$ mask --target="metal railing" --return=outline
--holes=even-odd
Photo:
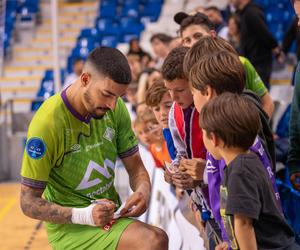
[[[7,100],[0,106],[0,110],[4,120],[0,124],[0,181],[12,179],[14,180],[18,179],[19,175],[19,169],[21,165],[21,162],[26,139],[27,132],[29,124],[35,112],[35,111],[20,112],[16,112],[14,107],[16,102],[21,100],[23,101],[27,101],[30,103],[35,101],[38,102],[43,102],[46,98],[16,98]]]

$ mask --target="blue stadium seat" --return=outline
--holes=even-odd
[[[125,16],[126,17],[121,17],[120,20],[120,25],[123,30],[130,28],[131,26],[136,24],[139,23],[139,19],[138,18]]]
[[[36,97],[40,98],[44,98],[46,99],[53,95],[54,95],[54,77],[53,70],[46,70],[44,74],[44,76],[41,82],[41,86],[36,95]],[[36,111],[42,105],[43,101],[33,101],[31,105],[31,111]],[[62,68],[61,73],[61,80],[63,83],[64,79],[65,72]]]
[[[102,46],[103,46],[115,48],[117,45],[119,41],[117,36],[105,36],[102,38],[101,45]]]
[[[93,47],[92,48],[96,46],[99,46],[99,42],[93,39],[95,38],[92,37],[81,37],[77,39],[77,44],[76,46],[78,47],[85,48],[89,48]]]
[[[6,1],[6,10],[17,10],[18,6],[18,1],[16,0],[9,0],[11,1]]]
[[[122,31],[122,35],[121,42],[127,42],[130,36],[134,37],[139,38],[140,34],[144,28],[143,24],[138,20],[140,19],[129,17],[122,17],[120,23]]]
[[[72,52],[72,57],[74,57],[86,59],[89,53],[93,50],[95,46],[94,45],[90,45],[87,47],[82,47],[78,46],[73,49]]]
[[[44,76],[42,81],[45,80],[52,80],[54,79],[54,75],[53,70],[47,69],[49,70],[45,70]],[[65,73],[63,69],[61,69],[61,79],[64,80],[64,77]]]
[[[125,17],[124,16],[130,17],[137,18],[139,17],[139,10],[138,6],[133,6],[135,7],[130,6],[128,7],[124,6],[121,10],[121,16]]]
[[[97,30],[101,32],[106,30],[107,28],[108,30],[108,27],[112,26],[113,22],[113,19],[107,18],[103,18],[99,17],[101,18],[97,18],[95,22],[95,26]]]
[[[100,4],[99,14],[100,12],[100,17],[103,18],[115,18],[116,14],[117,7],[115,3],[111,3],[113,4],[101,5]]]
[[[119,35],[122,30],[121,29],[119,22],[109,19],[100,19],[97,21],[97,25],[96,27],[99,31],[102,37],[103,36],[111,35],[115,36]]]
[[[93,28],[84,28],[86,29],[82,29],[80,33],[79,38],[84,37],[90,38],[88,37],[90,37],[96,40],[97,39],[99,39],[100,35],[100,34],[98,30],[99,29]]]
[[[145,18],[143,19],[147,18],[151,20],[151,22],[153,22],[157,21],[158,17],[159,17],[162,5],[161,3],[151,3],[147,2],[149,3],[145,4],[141,10],[142,15],[141,16]]]
[[[21,6],[19,7],[23,8],[21,7],[26,7],[30,9],[33,13],[37,13],[39,10],[39,0],[24,0],[26,1],[21,1]]]
[[[34,15],[33,11],[32,13],[31,10],[27,7],[22,7],[24,8],[20,9],[19,16],[20,14],[20,19],[23,23],[24,20],[24,22],[29,21],[33,21]]]
[[[123,1],[123,6],[139,6],[137,5],[141,4],[141,1],[139,0],[127,0]]]

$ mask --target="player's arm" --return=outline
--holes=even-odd
[[[255,250],[257,249],[256,238],[253,225],[252,223],[252,219],[243,215],[239,214],[234,214],[234,232],[240,249],[243,250]]]
[[[270,119],[271,119],[274,109],[274,104],[272,99],[269,93],[270,92],[266,92],[261,98],[262,104],[264,110],[268,115]]]
[[[124,208],[121,212],[122,216],[127,217],[135,216],[139,216],[145,212],[148,206],[150,198],[151,191],[151,187],[150,180],[148,173],[145,168],[138,152],[137,152],[132,155],[122,159],[129,176],[130,186],[134,192],[127,200]]]
[[[240,58],[240,59],[244,66],[246,74],[246,87],[255,93],[261,98],[262,106],[264,110],[268,115],[271,120],[272,116],[274,109],[274,104],[272,99],[260,76],[258,74],[255,68],[252,64],[247,58],[241,57]]]
[[[29,217],[40,220],[54,223],[59,224],[71,224],[69,223],[96,226],[103,226],[107,224],[113,217],[115,206],[115,204],[105,199],[100,200],[106,203],[104,204],[93,204],[87,207],[81,208],[76,208],[64,207],[54,203],[52,203],[42,198],[42,195],[45,189],[40,189],[34,188],[21,184],[20,206],[24,214]]]
[[[115,109],[116,116],[117,136],[117,148],[118,154],[124,165],[129,175],[130,186],[134,192],[126,201],[124,208],[122,209],[120,213],[122,217],[126,217],[139,216],[145,212],[148,206],[149,201],[150,197],[151,188],[150,179],[148,174],[140,157],[138,150],[138,142],[136,136],[132,130],[130,117],[123,101],[119,98],[117,105]]]
[[[22,211],[25,215],[34,219],[51,222],[59,224],[64,224],[71,223],[72,209],[67,207],[63,207],[53,203],[49,202],[42,198],[42,195],[45,189],[39,189],[26,186],[22,184],[21,186],[20,203]]]

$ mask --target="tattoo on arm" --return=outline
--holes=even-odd
[[[42,198],[42,196],[44,189],[39,189],[33,188],[23,185],[21,185],[20,205],[23,213],[29,217],[40,220],[60,224],[66,224],[71,223],[72,212],[71,208],[61,206],[54,203],[49,202]]]

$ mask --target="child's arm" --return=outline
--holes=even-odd
[[[238,214],[234,214],[234,232],[239,246],[241,250],[255,250],[257,249],[256,238],[254,230],[252,223],[252,219],[248,217]]]

